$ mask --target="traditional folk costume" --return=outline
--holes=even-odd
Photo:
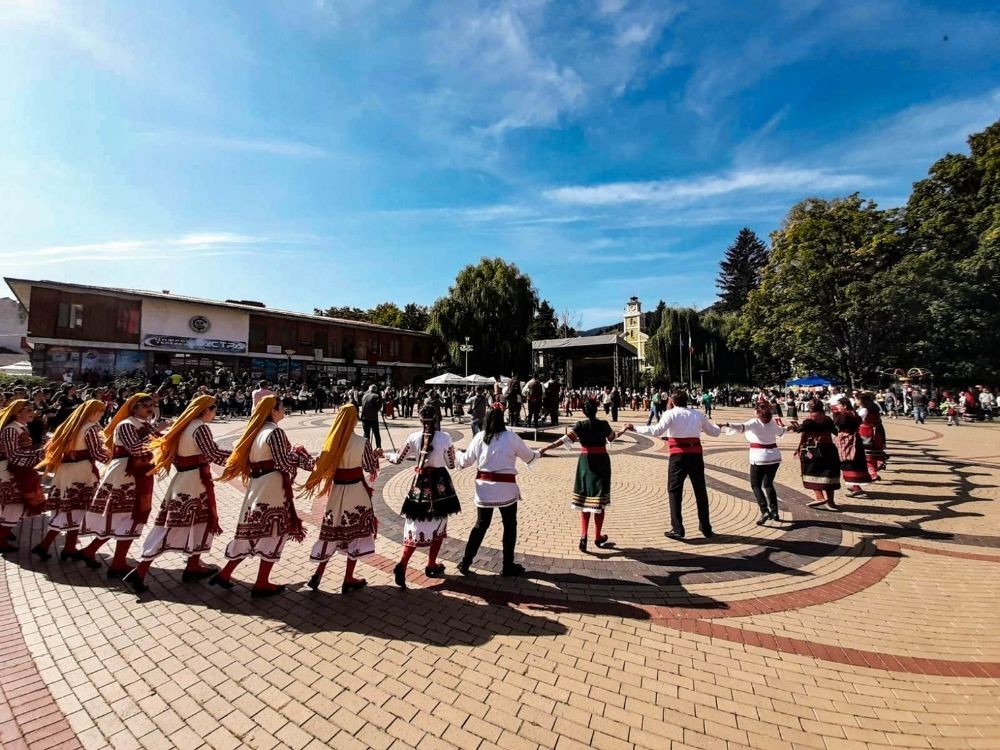
[[[467,449],[456,456],[456,468],[477,467],[475,502],[478,510],[477,521],[471,532],[459,570],[464,573],[468,572],[491,523],[494,508],[499,508],[504,527],[503,538],[503,576],[521,575],[524,571],[523,567],[513,562],[517,535],[517,503],[521,498],[516,479],[517,471],[515,467],[518,457],[530,466],[542,453],[527,446],[517,434],[506,430],[503,425],[503,412],[495,407],[487,416],[486,429],[473,437]],[[491,431],[491,422],[501,430]]]
[[[14,399],[0,413],[0,551],[9,551],[8,542],[11,531],[23,518],[38,515],[43,509],[45,500],[39,475],[35,468],[43,453],[42,449],[34,447],[26,425],[15,418],[31,405],[24,399]]]
[[[819,412],[811,412],[809,417],[793,429],[801,435],[796,454],[800,458],[802,482],[805,488],[813,491],[817,501],[821,503],[825,501],[832,507],[836,507],[833,498],[834,491],[840,488],[840,460],[837,448],[832,439],[837,430],[831,418]]]
[[[209,583],[229,589],[235,585],[229,580],[237,565],[246,557],[257,556],[261,558],[256,581],[251,591],[251,597],[265,597],[281,593],[287,587],[269,583],[269,575],[274,563],[280,559],[286,542],[290,537],[302,542],[304,530],[295,508],[292,483],[298,468],[312,469],[315,461],[301,445],[293,448],[285,433],[275,421],[284,416],[284,404],[273,395],[264,395],[256,404],[244,433],[235,444],[220,480],[225,481],[235,477],[242,478],[247,488],[233,540],[226,546],[225,555],[229,561],[222,571],[210,579]]]
[[[672,529],[664,534],[669,538],[682,539],[685,534],[681,507],[684,478],[690,478],[696,502],[700,530],[707,539],[713,536],[705,480],[703,455],[700,434],[703,432],[711,436],[718,436],[722,430],[700,412],[685,407],[675,406],[665,411],[656,425],[635,427],[635,432],[655,437],[666,435],[669,447],[668,494]]]
[[[872,481],[877,481],[879,477],[879,470],[884,469],[888,457],[886,451],[886,433],[878,406],[873,404],[869,407],[862,407],[857,410],[858,416],[862,419],[862,423],[858,429],[864,447],[869,476]]]
[[[53,475],[45,507],[51,512],[48,533],[32,551],[44,559],[50,557],[49,549],[59,533],[66,532],[67,538],[60,559],[82,559],[82,555],[76,551],[76,543],[84,516],[93,501],[100,479],[97,463],[107,463],[111,459],[99,421],[107,409],[105,403],[99,400],[89,400],[79,406],[56,430],[45,449],[44,458],[37,468]]]
[[[864,447],[859,431],[862,421],[860,417],[852,411],[841,411],[835,413],[832,418],[837,430],[835,440],[840,461],[840,469],[850,495],[855,495],[863,491],[859,484],[870,482],[870,477]]]
[[[394,571],[396,584],[405,588],[405,574],[407,565],[416,547],[429,548],[428,563],[424,573],[429,577],[440,577],[445,571],[444,564],[437,564],[437,555],[447,535],[447,517],[460,512],[461,506],[448,470],[455,468],[455,451],[450,435],[438,430],[433,408],[421,411],[424,430],[410,435],[397,454],[386,456],[389,463],[400,464],[409,454],[417,457],[413,480],[399,513],[405,518],[402,556]]]
[[[777,444],[778,439],[784,434],[785,430],[774,418],[764,421],[760,417],[738,424],[727,425],[733,431],[742,433],[749,444],[750,484],[761,514],[756,524],[764,525],[768,519],[779,521],[777,496],[774,486],[774,481],[781,462],[781,454]]]
[[[208,426],[198,415],[188,421],[182,416],[154,447],[158,460],[157,469],[164,472],[171,464],[176,471],[166,491],[153,527],[143,545],[142,560],[152,560],[164,551],[176,551],[191,555],[198,555],[210,551],[219,524],[214,485],[210,464],[224,466],[231,453],[219,448]],[[216,404],[212,396],[198,396],[187,409],[199,415]]]
[[[373,484],[379,472],[378,456],[365,438],[353,432],[357,422],[357,409],[352,405],[346,405],[335,417],[321,453],[310,476],[303,487],[307,496],[327,493],[327,503],[318,538],[312,549],[310,558],[319,564],[308,585],[316,591],[329,560],[339,551],[347,555],[347,568],[342,589],[344,594],[367,585],[365,580],[353,577],[356,563],[360,557],[374,553],[374,542],[378,524],[371,501]]]

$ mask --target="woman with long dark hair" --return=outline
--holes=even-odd
[[[831,405],[833,422],[837,429],[836,442],[839,456],[842,476],[847,486],[847,497],[861,497],[864,493],[861,484],[870,481],[868,466],[863,443],[859,430],[863,422],[855,412],[851,402],[847,397],[842,397]]]
[[[581,524],[580,551],[587,551],[589,520],[594,517],[594,545],[601,548],[608,544],[608,536],[602,533],[606,509],[611,503],[610,491],[611,485],[611,463],[606,444],[613,441],[622,433],[616,433],[607,421],[598,419],[598,401],[589,397],[583,404],[582,409],[585,419],[578,422],[561,438],[540,450],[544,454],[560,446],[580,441],[581,451],[578,461],[571,503],[571,507],[580,513]]]
[[[464,574],[469,574],[472,563],[490,525],[495,507],[499,509],[504,528],[503,539],[503,564],[501,576],[518,576],[525,572],[523,566],[514,562],[514,552],[517,536],[517,503],[521,499],[516,479],[516,462],[518,458],[528,464],[541,456],[540,452],[527,446],[518,435],[506,429],[502,404],[495,404],[487,413],[484,429],[473,438],[465,451],[458,454],[456,461],[457,469],[477,465],[475,504],[477,508],[477,521],[471,532],[459,570]]]
[[[406,588],[405,576],[408,563],[416,548],[428,548],[428,562],[424,572],[428,578],[435,578],[444,575],[445,566],[437,562],[437,556],[447,535],[447,517],[462,510],[448,470],[455,468],[456,457],[451,437],[440,429],[437,410],[432,406],[426,406],[419,412],[423,430],[412,433],[397,454],[386,454],[386,460],[397,465],[410,455],[415,455],[417,463],[412,483],[400,511],[405,520],[403,535],[403,547],[400,560],[394,569],[395,583],[402,588]]]

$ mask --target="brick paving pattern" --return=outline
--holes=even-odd
[[[272,578],[290,589],[275,600],[249,600],[255,561],[238,568],[233,591],[180,582],[183,557],[165,554],[147,579],[152,591],[140,599],[79,563],[40,562],[28,552],[44,531],[41,519],[20,527],[20,552],[6,555],[0,586],[0,748],[307,748],[618,749],[755,748],[1000,748],[1000,510],[1000,427],[888,421],[891,466],[866,499],[839,497],[840,511],[813,509],[799,482],[792,435],[783,440],[785,460],[777,479],[784,523],[759,527],[747,480],[746,446],[741,436],[706,440],[707,473],[715,538],[668,541],[663,443],[630,434],[611,450],[614,478],[606,528],[614,547],[578,551],[579,518],[568,506],[576,453],[559,451],[521,472],[518,554],[531,573],[524,579],[499,578],[501,523],[496,518],[469,578],[454,571],[474,519],[472,470],[453,473],[465,510],[449,522],[445,579],[425,579],[423,551],[413,556],[405,592],[391,583],[403,529],[396,512],[408,486],[411,465],[386,468],[377,485],[375,505],[382,523],[376,554],[358,566],[370,588],[345,597],[338,592],[343,561],[335,558],[318,593],[303,586],[314,568],[307,558],[323,501],[301,509],[311,536],[304,545],[290,543]],[[242,499],[238,485],[217,487],[224,534],[206,560],[219,564]],[[291,416],[283,425],[296,441],[317,450],[330,415]],[[212,425],[223,445],[240,432],[241,422]],[[390,422],[396,446],[417,423]],[[719,409],[717,421],[746,419],[749,411]],[[686,498],[686,527],[697,530],[692,498]],[[446,420],[445,425],[464,446],[470,433]]]

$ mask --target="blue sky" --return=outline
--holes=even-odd
[[[528,271],[542,296],[586,326],[616,321],[628,296],[698,307],[712,303],[717,262],[742,225],[766,237],[797,199],[860,192],[884,205],[898,205],[937,156],[965,149],[965,136],[1000,117],[1000,13],[993,2],[938,3],[861,0],[715,3],[632,0],[469,2],[423,2],[306,0],[281,2],[89,2],[14,0],[0,5],[0,274],[155,289],[215,298],[251,298],[288,309],[414,301],[427,304],[444,293],[462,265],[497,254]]]

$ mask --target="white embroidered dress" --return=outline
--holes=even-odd
[[[310,559],[319,562],[328,560],[339,551],[346,553],[349,559],[355,560],[362,556],[374,553],[377,524],[371,500],[371,486],[377,478],[379,471],[379,461],[367,440],[360,435],[352,434],[337,468],[328,496],[326,508],[318,539],[312,549]]]
[[[85,513],[92,502],[99,483],[99,473],[95,462],[107,463],[110,458],[105,445],[102,429],[96,421],[82,425],[70,453],[64,456],[61,463],[54,473],[47,499],[47,507],[51,512],[49,526],[50,530],[67,531],[78,530],[81,526]]]

